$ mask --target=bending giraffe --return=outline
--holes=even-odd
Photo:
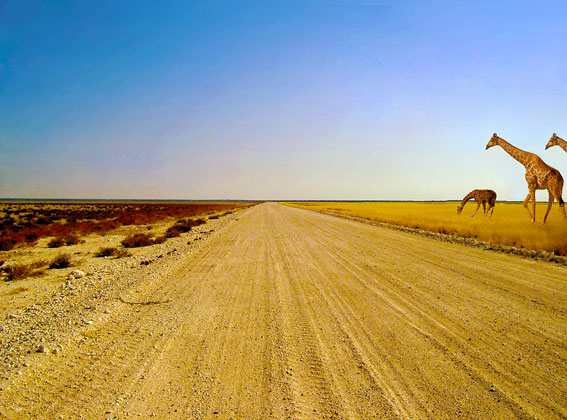
[[[465,196],[461,204],[457,208],[457,214],[461,213],[464,206],[469,200],[473,199],[477,202],[477,207],[473,214],[469,217],[474,217],[477,212],[482,204],[484,212],[484,216],[486,217],[491,209],[490,217],[492,216],[494,209],[497,194],[492,190],[487,190],[475,189]],[[486,206],[488,203],[488,209]]]
[[[567,141],[566,141],[560,137],[555,133],[554,132],[552,136],[546,145],[545,149],[547,149],[551,147],[556,145],[560,146],[563,150],[567,152]]]
[[[547,210],[542,223],[545,223],[552,206],[554,198],[558,202],[564,218],[567,218],[564,202],[562,198],[563,178],[557,169],[548,166],[538,155],[518,149],[504,140],[494,133],[492,137],[486,146],[486,149],[498,145],[504,149],[508,154],[522,164],[526,168],[525,176],[528,186],[529,192],[524,201],[523,205],[527,210],[532,222],[535,222],[535,206],[536,202],[535,195],[536,190],[540,189],[547,190],[549,194],[549,201]],[[532,212],[528,206],[530,199],[532,202]]]

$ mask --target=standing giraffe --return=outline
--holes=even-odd
[[[492,190],[485,190],[475,189],[465,196],[461,204],[457,208],[457,213],[460,214],[465,204],[471,199],[475,199],[477,206],[476,210],[474,212],[470,217],[474,217],[480,206],[482,204],[484,212],[484,216],[486,217],[491,209],[490,218],[494,210],[495,203],[496,199],[496,193]],[[488,208],[487,210],[486,204],[488,204]]]
[[[550,147],[558,145],[564,150],[567,152],[567,141],[559,137],[558,137],[556,133],[553,133],[552,137],[551,137],[546,146],[546,149],[550,148]]]
[[[547,189],[549,194],[549,201],[547,211],[544,218],[543,223],[545,223],[553,203],[554,197],[558,202],[564,218],[567,218],[563,199],[562,198],[563,179],[559,171],[546,164],[540,157],[535,154],[527,152],[515,147],[501,138],[495,132],[486,146],[486,149],[498,145],[502,147],[508,154],[522,164],[526,168],[525,176],[528,186],[529,192],[523,204],[530,216],[532,222],[535,222],[535,206],[536,202],[535,195],[536,190],[541,189]],[[531,198],[532,204],[532,211],[530,212],[528,205]]]

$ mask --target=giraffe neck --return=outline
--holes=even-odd
[[[498,144],[512,157],[523,165],[525,166],[529,163],[529,159],[532,154],[516,147],[507,142],[503,139],[499,138]]]
[[[462,201],[461,206],[461,207],[465,207],[464,206],[467,202],[473,198],[473,192],[470,192],[470,193],[466,195]]]
[[[563,139],[558,137],[558,144],[563,150],[567,152],[567,141],[566,141]]]

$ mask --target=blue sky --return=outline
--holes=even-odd
[[[562,1],[477,1],[473,2],[348,0],[264,1],[14,1],[0,1],[0,197],[73,198],[402,199],[426,200],[458,199],[474,188],[494,188],[501,199],[522,200],[527,193],[523,167],[499,148],[483,149],[494,131],[516,146],[536,153],[567,176],[567,155],[560,148],[543,149],[552,132],[567,138],[567,4]]]

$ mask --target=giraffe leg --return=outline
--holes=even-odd
[[[494,211],[494,207],[496,206],[492,205],[491,208],[490,218],[491,217],[492,217]]]
[[[535,191],[534,189],[531,193],[532,207],[533,218],[532,219],[532,223],[535,223],[536,217],[536,198]]]
[[[550,211],[551,210],[554,198],[552,193],[549,189],[549,198],[548,207],[545,215],[543,221],[544,225],[546,222],[546,220]]]
[[[567,219],[567,213],[566,215],[565,205],[560,193],[558,194],[554,194],[555,199],[558,201],[564,219]]]
[[[483,201],[482,203],[484,215],[485,218],[487,215],[487,213],[486,202]]]
[[[567,219],[567,215],[565,210],[565,206],[564,202],[562,198],[563,180],[561,179],[553,183],[548,189],[550,193],[558,202],[564,219]]]
[[[474,212],[470,217],[474,217],[480,207],[480,203],[477,203],[477,207],[475,211]]]
[[[526,209],[533,223],[535,220],[535,213],[533,216],[529,209],[528,204],[532,194],[531,190],[530,190],[523,203],[523,205]]]

